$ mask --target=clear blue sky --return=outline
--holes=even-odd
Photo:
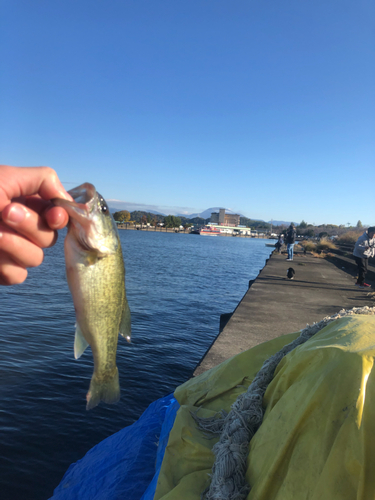
[[[225,207],[253,218],[342,224],[353,223],[375,224],[374,202],[375,112],[375,3],[371,0],[109,0],[0,0],[0,159],[2,163],[17,165],[49,165],[56,170],[67,189],[86,181],[93,183],[105,198],[150,205],[165,213],[198,212],[210,207]]]

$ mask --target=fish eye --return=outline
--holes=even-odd
[[[108,211],[108,207],[104,199],[101,197],[99,201],[100,201],[100,208],[103,213],[106,213]]]

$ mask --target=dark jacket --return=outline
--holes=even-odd
[[[285,241],[287,244],[291,244],[295,243],[296,233],[296,231],[294,227],[290,226],[287,231]]]

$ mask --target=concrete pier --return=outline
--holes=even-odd
[[[303,329],[307,325],[339,312],[342,308],[349,309],[354,307],[375,306],[375,301],[369,294],[373,289],[361,289],[355,286],[356,276],[355,268],[348,259],[341,260],[337,255],[334,261],[296,253],[292,262],[286,261],[286,256],[274,252],[250,287],[225,326],[194,371],[194,376],[198,375],[237,354],[254,346],[282,335]],[[285,276],[289,266],[295,270],[295,277],[291,281]]]

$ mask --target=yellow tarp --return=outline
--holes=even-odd
[[[246,478],[252,489],[247,500],[375,500],[375,377],[373,366],[375,351],[375,316],[355,315],[336,320],[289,354],[280,363],[264,397],[265,415],[262,425],[251,441]],[[204,417],[211,416],[221,409],[228,411],[238,395],[245,391],[266,359],[294,340],[299,334],[293,333],[260,345],[236,356],[178,387],[174,395],[181,405],[169,438],[154,500],[200,500],[201,493],[209,483],[209,475],[214,459],[211,449],[217,439],[207,440],[196,427],[190,412],[202,408],[197,415]]]

